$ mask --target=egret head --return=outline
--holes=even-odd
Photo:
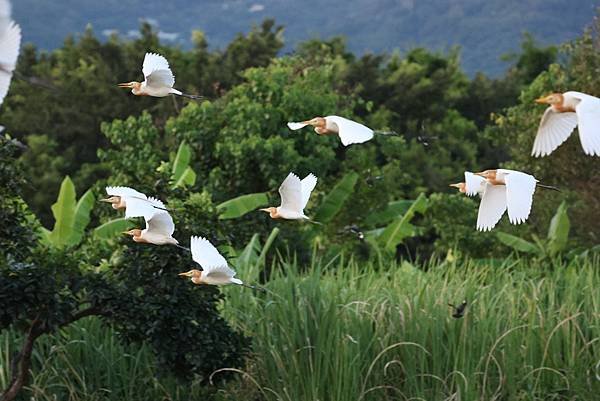
[[[119,83],[118,86],[122,88],[128,89],[132,89],[132,92],[139,92],[141,87],[141,83],[140,82],[132,81],[133,82],[123,83]]]
[[[184,277],[189,277],[194,284],[203,284],[202,277],[202,271],[196,269],[192,269],[187,272],[180,273],[177,275]]]
[[[458,192],[465,193],[466,191],[466,183],[462,182],[460,183],[451,184],[448,186],[456,188],[460,191]]]
[[[546,96],[541,97],[535,100],[536,103],[542,104],[557,105],[561,105],[563,102],[563,95],[560,93],[553,93]]]
[[[497,171],[495,170],[485,170],[485,171],[477,173],[474,174],[480,176],[488,180],[496,180]]]
[[[261,211],[269,213],[270,217],[274,219],[278,218],[280,217],[276,207],[270,207],[266,208],[263,208],[259,210]]]
[[[309,124],[316,128],[325,128],[326,126],[326,121],[324,117],[316,117],[312,119],[305,122]]]
[[[136,237],[140,237],[142,232],[142,230],[140,229],[133,229],[131,230],[122,232],[124,233],[122,234],[129,235],[135,238]]]
[[[103,199],[100,199],[101,202],[105,202],[113,204],[118,204],[120,201],[120,197],[118,196],[111,196],[111,197]]]

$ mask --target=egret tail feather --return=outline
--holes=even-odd
[[[179,96],[185,97],[190,99],[199,100],[204,99],[204,97],[199,95],[194,95],[182,93],[179,94]]]
[[[238,285],[255,290],[256,290],[267,293],[266,292],[268,291],[265,288],[257,286],[255,286],[243,283],[239,283]]]

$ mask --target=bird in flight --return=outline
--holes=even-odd
[[[498,169],[494,170],[487,170],[474,174],[481,177],[486,180],[479,209],[477,229],[481,231],[489,231],[494,227],[503,215],[505,210],[507,210],[510,223],[515,225],[520,224],[526,221],[530,214],[533,201],[533,195],[538,184],[538,180],[533,176],[519,171],[504,169]]]
[[[122,233],[132,236],[133,242],[146,243],[157,245],[174,245],[187,250],[187,248],[180,246],[178,242],[172,235],[174,233],[175,227],[173,220],[169,213],[163,210],[156,210],[149,218],[147,215],[139,216],[144,218],[146,225],[145,229],[133,229]]]
[[[457,188],[460,192],[470,196],[480,195],[481,199],[476,226],[478,231],[489,231],[493,229],[506,211],[508,211],[509,220],[511,224],[521,224],[527,220],[531,210],[534,194],[536,187],[558,190],[557,188],[540,184],[532,175],[517,171],[505,169],[498,169],[494,170],[488,170],[478,173],[465,172],[465,182],[450,185]]]
[[[132,93],[137,96],[142,96],[165,97],[169,95],[176,95],[186,97],[192,99],[201,99],[201,96],[185,94],[173,87],[175,80],[174,76],[170,68],[167,60],[161,55],[154,53],[146,53],[143,63],[142,71],[146,81],[140,83],[135,81],[117,84],[122,88],[132,89]]]
[[[278,219],[280,218],[292,220],[310,219],[304,213],[304,209],[307,204],[311,194],[317,183],[317,177],[311,173],[301,180],[298,176],[290,172],[279,188],[279,193],[281,197],[281,206],[265,208],[259,210],[269,213],[271,219]]]
[[[562,93],[553,93],[547,96],[536,99],[536,103],[550,105],[543,114],[536,136],[531,155],[537,157],[549,155],[569,137],[574,129],[578,127],[580,141],[585,154],[593,156],[600,156],[600,99],[590,95],[573,91]]]
[[[452,317],[457,319],[463,317],[466,310],[467,305],[467,301],[463,300],[461,304],[457,305],[454,305],[449,303],[448,306],[452,307],[454,309],[452,313]]]
[[[504,185],[494,185],[489,183],[481,176],[467,171],[464,173],[466,181],[455,184],[449,184],[453,187],[458,188],[460,192],[465,194],[470,197],[474,196],[478,194],[481,198],[476,226],[477,230],[482,231],[490,231],[498,222],[506,210],[506,189]]]
[[[338,135],[343,145],[346,146],[353,144],[366,142],[373,138],[374,134],[373,130],[357,122],[338,116],[328,116],[324,117],[316,117],[310,120],[299,122],[290,122],[286,125],[292,130],[297,130],[311,124],[318,135]]]
[[[21,40],[21,28],[11,18],[11,6],[8,0],[0,0],[0,105],[1,105],[9,89],[14,69],[16,68],[16,64],[19,53]]]
[[[125,209],[125,217],[130,218],[143,217],[146,224],[146,229],[134,229],[123,232],[123,234],[131,235],[135,242],[159,245],[171,244],[187,250],[187,248],[180,246],[175,238],[172,237],[175,227],[173,220],[166,208],[163,202],[155,198],[149,197],[140,192],[128,187],[106,187],[106,191],[110,198],[100,200],[111,204],[115,210]]]
[[[99,201],[110,203],[115,210],[125,209],[125,218],[140,217],[151,218],[156,209],[166,211],[165,205],[160,200],[150,197],[130,187],[116,186],[118,187],[106,187],[105,189],[109,197]]]
[[[236,272],[230,268],[227,261],[211,243],[205,238],[196,236],[192,236],[190,242],[192,259],[201,266],[202,270],[194,269],[179,274],[179,276],[185,277],[189,277],[194,284],[199,285],[222,285],[233,284],[240,285],[255,289],[259,288],[245,284],[239,279],[235,278]]]

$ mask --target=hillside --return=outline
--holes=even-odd
[[[597,2],[593,0],[395,0],[303,0],[240,0],[206,1],[173,0],[168,2],[157,0],[106,0],[101,2],[89,0],[41,2],[37,0],[14,1],[15,17],[23,26],[25,40],[47,49],[59,46],[67,34],[84,31],[86,24],[91,23],[98,35],[108,35],[115,30],[124,35],[134,35],[142,18],[155,23],[165,41],[185,46],[189,44],[190,32],[194,29],[204,30],[212,46],[224,46],[236,33],[247,31],[251,25],[271,16],[286,27],[285,34],[288,51],[299,41],[313,37],[324,38],[339,34],[347,36],[350,49],[358,53],[387,51],[418,46],[442,50],[458,45],[462,47],[463,63],[466,70],[471,73],[481,70],[491,74],[499,74],[506,65],[499,59],[500,55],[518,49],[522,33],[530,32],[542,43],[560,43],[575,37],[591,22]]]

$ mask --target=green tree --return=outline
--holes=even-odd
[[[243,335],[232,330],[216,309],[221,298],[218,288],[197,288],[176,275],[192,263],[189,255],[174,247],[140,246],[129,241],[114,239],[105,241],[91,235],[81,236],[81,229],[89,219],[80,217],[81,202],[75,203],[75,191],[70,180],[65,180],[66,186],[53,209],[57,219],[56,234],[64,240],[41,241],[36,237],[41,228],[20,197],[24,182],[20,165],[16,160],[17,142],[0,137],[0,189],[3,194],[0,216],[2,222],[0,242],[0,330],[15,329],[23,339],[20,351],[10,359],[10,381],[2,396],[3,401],[13,400],[27,382],[35,342],[40,336],[50,335],[84,317],[98,316],[119,329],[122,339],[147,343],[155,352],[159,365],[180,378],[198,377],[205,382],[214,370],[224,367],[240,366],[249,341]],[[169,206],[179,211],[176,218],[179,237],[185,238],[192,234],[200,234],[216,215],[208,194],[193,194],[178,198],[182,191],[174,191]],[[126,148],[114,159],[120,161],[110,168],[119,176],[119,170],[145,154]],[[151,185],[153,174],[158,174],[152,160],[146,160],[146,164],[132,163],[139,170],[144,170],[147,186]],[[133,142],[138,131],[132,130],[129,138],[118,137],[123,142]],[[105,155],[108,164],[114,160]],[[85,203],[89,207],[89,194]],[[170,184],[166,181],[162,190]]]

